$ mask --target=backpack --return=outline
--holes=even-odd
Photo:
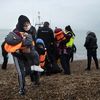
[[[21,42],[22,40],[22,38],[15,33],[13,32],[11,32],[6,36],[5,41],[6,43],[10,45],[15,45]]]

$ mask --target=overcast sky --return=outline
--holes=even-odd
[[[28,16],[31,21],[32,24],[37,22],[37,19],[38,11],[40,11],[41,19],[41,21],[48,21],[50,22],[52,27],[58,26],[59,27],[65,27],[65,26],[70,24],[74,29],[79,30],[83,29],[84,30],[100,30],[100,0],[0,0],[0,29],[6,29],[4,28],[10,29],[8,28],[12,29],[14,28],[17,22],[19,15],[25,14],[24,15]]]

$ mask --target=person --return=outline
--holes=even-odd
[[[76,53],[76,48],[75,44],[72,43],[74,43],[75,35],[70,25],[69,25],[65,27],[65,34],[70,34],[71,36],[70,41],[71,42],[67,43],[67,47],[71,47],[70,56],[70,61],[73,62],[74,53]],[[72,46],[72,44],[73,44],[73,45]]]
[[[48,55],[48,58],[51,64],[51,67],[47,67],[50,68],[50,69],[47,70],[53,70],[51,71],[51,74],[52,72],[56,72],[56,70],[59,66],[57,65],[57,63],[56,63],[56,48],[55,47],[54,33],[53,33],[53,30],[49,27],[50,24],[49,24],[49,22],[46,21],[46,22],[45,21],[43,27],[39,28],[37,32],[37,38],[39,38],[42,39],[44,42],[45,43],[45,46],[47,48],[47,55]],[[56,69],[55,67],[57,67]],[[52,68],[52,69],[51,69]],[[53,71],[54,70],[54,71]]]
[[[66,34],[70,32],[74,38],[75,36],[75,34],[72,29],[70,25],[69,25],[65,27],[65,32]]]
[[[73,43],[72,39],[71,41],[72,35],[70,32],[67,34],[65,34],[63,30],[60,28],[56,28],[54,32],[55,34],[55,40],[57,44],[58,51],[60,56],[60,60],[62,67],[64,71],[64,74],[70,75],[71,74],[70,69],[70,62],[69,64],[71,50]]]
[[[1,44],[2,56],[3,56],[3,62],[1,67],[2,69],[6,69],[7,68],[7,63],[8,63],[8,52],[6,52],[4,48],[5,41],[2,43],[2,45]],[[16,29],[14,31],[18,32],[17,31],[25,32],[25,30],[24,30],[21,28],[23,24],[24,21],[21,17],[23,17],[23,15],[20,16],[19,20],[21,20],[20,22],[22,23],[22,24],[19,24],[19,25],[17,24]],[[35,27],[31,26],[30,29],[28,30],[28,33],[32,35],[33,40],[35,40],[35,34],[36,34],[36,30]],[[30,22],[29,19],[25,19],[28,20],[28,22]],[[24,16],[25,17],[25,16]],[[26,30],[27,30],[27,29]],[[27,32],[27,31],[26,31]]]
[[[87,52],[87,66],[86,70],[90,70],[91,68],[91,62],[92,56],[95,62],[96,68],[97,69],[99,69],[98,61],[97,54],[97,49],[98,47],[97,42],[97,38],[95,33],[93,32],[89,32],[86,37],[86,38],[84,46],[86,48]]]
[[[37,51],[39,55],[40,65],[42,69],[43,67],[44,71],[44,72],[41,73],[37,71],[34,71],[34,75],[35,83],[33,84],[38,85],[40,85],[40,76],[45,74],[45,63],[46,58],[47,54],[44,42],[43,41],[43,40],[38,38],[37,40],[36,38],[36,46],[35,46]]]
[[[47,54],[46,48],[43,40],[39,38],[37,39],[36,40],[36,49],[39,55],[40,62],[40,66],[43,68],[45,68],[45,61]]]
[[[3,62],[1,66],[1,70],[2,69],[6,70],[7,69],[8,57],[8,52],[6,52],[4,48],[5,42],[6,41],[4,41],[1,46],[2,54],[3,58]]]
[[[20,95],[24,95],[25,93],[25,77],[28,73],[29,74],[32,82],[34,81],[33,72],[34,71],[38,71],[40,72],[45,71],[38,65],[40,64],[39,60],[39,56],[36,50],[35,49],[35,31],[33,26],[31,26],[30,20],[25,16],[24,15],[20,15],[18,19],[18,22],[15,29],[13,30],[13,34],[15,34],[21,38],[22,39],[21,43],[22,43],[20,48],[15,51],[16,52],[11,52],[13,57],[16,68],[18,73],[19,89],[19,93]],[[6,44],[5,46],[6,50],[7,50]]]

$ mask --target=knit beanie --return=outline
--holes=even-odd
[[[56,28],[54,31],[55,34],[62,31],[62,29],[60,28]]]

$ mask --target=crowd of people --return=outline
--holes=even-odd
[[[24,15],[20,15],[18,19],[18,22],[15,29],[6,36],[4,41],[1,46],[2,50],[2,55],[4,59],[4,61],[1,67],[3,70],[7,69],[8,55],[8,53],[11,53],[18,73],[19,90],[19,94],[22,95],[26,94],[25,93],[25,76],[29,75],[31,80],[34,85],[39,85],[40,83],[40,76],[45,74],[46,75],[50,75],[55,73],[59,73],[63,72],[65,75],[69,75],[71,74],[70,67],[70,62],[74,61],[73,60],[74,54],[76,51],[76,47],[74,43],[75,35],[70,25],[66,26],[64,32],[61,28],[57,28],[57,26],[54,31],[49,27],[49,22],[44,22],[44,23],[43,27],[38,27],[40,28],[36,31],[35,27],[32,26],[30,21],[28,17]],[[88,61],[86,70],[90,70],[91,60],[92,56],[94,60],[96,65],[96,68],[99,69],[98,61],[97,56],[97,48],[98,48],[97,44],[97,40],[96,36],[94,32],[89,32],[86,38],[86,41],[84,45],[86,47],[87,51],[87,53]],[[58,61],[59,60],[61,64],[61,66],[59,66]]]

